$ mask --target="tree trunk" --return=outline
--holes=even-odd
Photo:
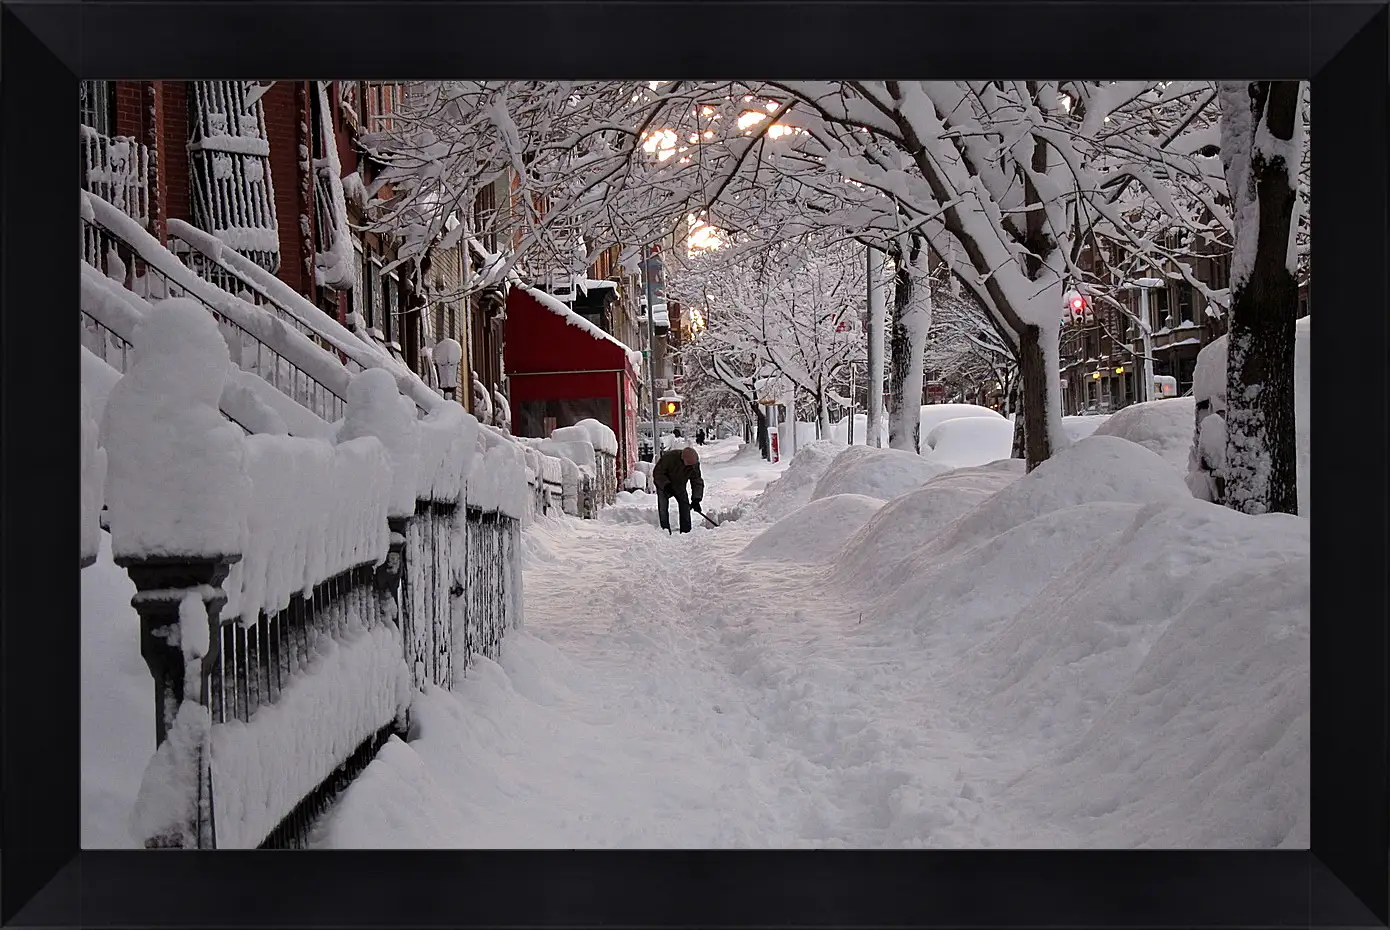
[[[1294,402],[1295,321],[1298,310],[1297,284],[1287,262],[1295,193],[1284,160],[1252,145],[1245,191],[1232,193],[1234,204],[1257,202],[1257,224],[1237,223],[1237,252],[1255,253],[1245,281],[1234,275],[1227,362],[1226,462],[1224,495],[1226,506],[1249,514],[1298,512]],[[1278,143],[1292,140],[1299,117],[1300,81],[1250,83],[1251,127],[1263,127]],[[1255,237],[1255,249],[1250,248],[1249,237]]]
[[[1055,350],[1051,365],[1038,326],[1030,325],[1025,327],[1020,336],[1019,382],[1021,386],[1022,413],[1017,416],[1017,423],[1023,423],[1023,452],[1027,470],[1031,471],[1049,458],[1054,450],[1049,427],[1051,398],[1056,398],[1059,385],[1059,376]]]
[[[1024,418],[1020,409],[1019,382],[1017,376],[1009,387],[1008,404],[1014,417],[1014,423],[1011,458],[1025,459]]]
[[[770,459],[770,446],[767,419],[760,405],[754,404],[753,409],[754,420],[756,424],[756,435],[758,447],[761,455],[765,460]]]
[[[888,447],[918,453],[923,383],[923,355],[925,346],[908,321],[909,314],[922,312],[918,303],[930,299],[929,282],[925,275],[918,277],[915,272],[925,246],[921,239],[912,236],[909,255],[897,250],[894,298],[889,324],[889,374]]]

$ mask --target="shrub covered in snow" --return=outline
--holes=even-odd
[[[908,451],[858,446],[844,447],[817,481],[811,495],[811,501],[838,494],[858,494],[888,500],[921,487],[930,480],[950,470],[949,466],[934,463],[921,456]]]
[[[478,433],[478,453],[468,477],[466,492],[468,505],[486,511],[497,511],[519,520],[530,506],[525,475],[525,461],[521,446],[510,437],[493,428],[479,428]]]
[[[135,331],[129,370],[112,388],[105,407],[102,441],[108,456],[106,495],[115,557],[206,556],[240,553],[250,481],[247,477],[243,431],[220,416],[219,405],[230,364],[227,346],[215,319],[191,299],[157,301]]]
[[[953,468],[971,467],[1010,457],[1014,429],[1011,420],[974,416],[942,420],[923,437],[924,456],[929,462]]]

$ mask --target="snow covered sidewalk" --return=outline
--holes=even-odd
[[[1112,438],[1087,445],[1088,468],[1133,476],[1072,493],[1057,481],[1079,462],[1024,480],[1006,465],[960,470],[888,505],[852,494],[823,497],[771,527],[753,515],[683,537],[658,532],[649,496],[635,495],[598,522],[542,521],[527,534],[526,631],[508,637],[500,663],[479,660],[462,689],[418,700],[411,743],[393,742],[346,795],[321,832],[324,847],[881,847],[1307,845],[1307,522],[1294,518],[1247,518],[1186,497],[1178,473],[1143,448]],[[722,464],[707,454],[707,498],[730,509],[780,471],[742,454]],[[897,537],[906,525],[934,543],[916,563]],[[1133,577],[1136,551],[1150,562],[1153,577]],[[1072,506],[1068,494],[1099,499]]]

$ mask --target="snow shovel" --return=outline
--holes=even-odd
[[[713,527],[718,528],[720,524],[718,523],[709,516],[702,511],[696,511]]]

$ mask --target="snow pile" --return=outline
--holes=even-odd
[[[949,530],[947,543],[953,547],[981,542],[1036,518],[1064,509],[1090,503],[1116,503],[1139,504],[1189,498],[1183,478],[1163,459],[1139,445],[1116,437],[1092,436],[1061,451],[1018,480],[1011,483],[960,520]]]
[[[866,445],[868,436],[868,418],[866,414],[858,413],[853,415],[853,437],[848,437],[851,417],[846,417],[831,425],[830,432],[827,438],[845,445],[847,438],[853,438],[853,444],[860,445]],[[881,436],[888,437],[888,425],[887,416],[881,415],[880,421],[881,427]]]
[[[368,629],[351,619],[349,629],[338,637],[322,635],[313,643],[314,654],[304,672],[294,676],[274,704],[259,706],[248,723],[233,720],[212,727],[215,818],[219,848],[253,848],[310,792],[333,772],[351,751],[403,711],[410,701],[410,678],[402,654],[399,630],[387,622]]]
[[[478,444],[479,423],[456,402],[445,402],[417,422],[419,434],[419,452],[415,488],[416,499],[449,502],[458,501],[462,495]]]
[[[393,484],[388,456],[381,442],[369,436],[333,444],[321,440],[259,435],[245,438],[247,469],[252,484],[245,511],[246,534],[241,545],[242,560],[234,564],[224,586],[229,595],[223,617],[239,616],[245,626],[254,623],[262,611],[271,615],[286,607],[295,593],[310,594],[315,585],[354,566],[379,563],[386,557],[389,538],[387,518]]]
[[[1072,442],[1077,442],[1092,435],[1111,417],[1107,415],[1087,416],[1065,416],[1061,419],[1065,436]]]
[[[381,441],[390,461],[391,474],[390,517],[408,517],[414,515],[416,502],[416,478],[420,449],[420,438],[413,403],[400,393],[395,379],[384,369],[367,369],[354,376],[347,392],[347,406],[342,427],[338,431],[339,443],[366,436],[374,436]]]
[[[1024,461],[1015,459],[1005,459],[983,466],[957,469],[930,480],[923,487],[889,501],[863,527],[849,537],[836,568],[836,577],[869,587],[881,587],[903,582],[902,576],[896,576],[901,566],[915,559],[919,551],[948,526],[1024,474]]]
[[[245,453],[242,430],[226,421],[217,410],[229,367],[228,349],[215,319],[193,300],[175,299],[155,303],[134,334],[131,368],[112,388],[105,407],[101,443],[108,456],[106,498],[116,557],[205,556],[239,553],[250,483],[245,472]]]
[[[1309,534],[1307,521],[1286,515],[1249,516],[1190,499],[1143,506],[1123,533],[1094,543],[1087,555],[1044,587],[995,638],[967,659],[956,677],[980,690],[962,697],[977,708],[984,728],[1002,740],[1033,739],[1055,753],[1011,786],[1005,796],[1047,823],[1086,824],[1088,846],[1134,845],[1141,836],[1149,846],[1300,846],[1308,843]],[[1074,846],[1063,833],[1055,841]]]
[[[974,404],[945,403],[947,404],[926,404],[920,406],[920,431],[919,435],[920,451],[925,451],[929,448],[925,438],[937,425],[950,419],[967,418],[1005,419],[1001,414],[990,408]],[[887,438],[887,429],[884,434]]]
[[[839,552],[845,540],[867,522],[885,503],[880,499],[854,494],[839,494],[812,501],[765,529],[742,550],[741,555],[752,558],[810,563],[826,561]]]
[[[918,488],[933,478],[950,470],[948,466],[940,465],[926,460],[923,456],[901,450],[853,446],[844,447],[817,481],[811,495],[812,501],[838,494],[859,494],[888,500]]]
[[[1177,397],[1133,404],[1121,409],[1111,416],[1093,434],[1097,436],[1114,436],[1138,443],[1160,456],[1182,472],[1186,472],[1193,438],[1195,406],[1193,397]]]
[[[923,437],[924,456],[928,462],[953,468],[974,467],[1010,457],[1014,430],[1012,422],[1004,418],[965,417],[942,420]]]
[[[98,554],[100,538],[99,516],[102,508],[107,464],[105,451],[98,446],[99,426],[92,412],[85,384],[80,390],[80,556],[83,564],[95,561]]]
[[[595,419],[587,418],[576,423],[575,427],[585,429],[588,439],[597,451],[616,456],[618,452],[618,444],[617,437],[613,430],[603,423]],[[556,436],[553,431],[552,438],[563,438]]]
[[[99,551],[96,562],[81,571],[81,763],[82,847],[87,848],[134,848],[140,844],[128,825],[132,804],[139,791],[142,775],[154,748],[153,680],[140,652],[139,619],[131,603],[136,591],[126,571],[113,563],[109,533],[99,532]]]
[[[111,390],[121,377],[121,373],[85,347],[81,346],[80,384],[87,400],[92,418],[99,425],[103,420],[106,401]]]
[[[822,440],[802,446],[789,461],[783,473],[766,487],[760,495],[750,504],[750,512],[759,513],[768,518],[775,520],[787,515],[810,501],[817,482],[830,466],[831,462],[847,447],[832,440]]]

